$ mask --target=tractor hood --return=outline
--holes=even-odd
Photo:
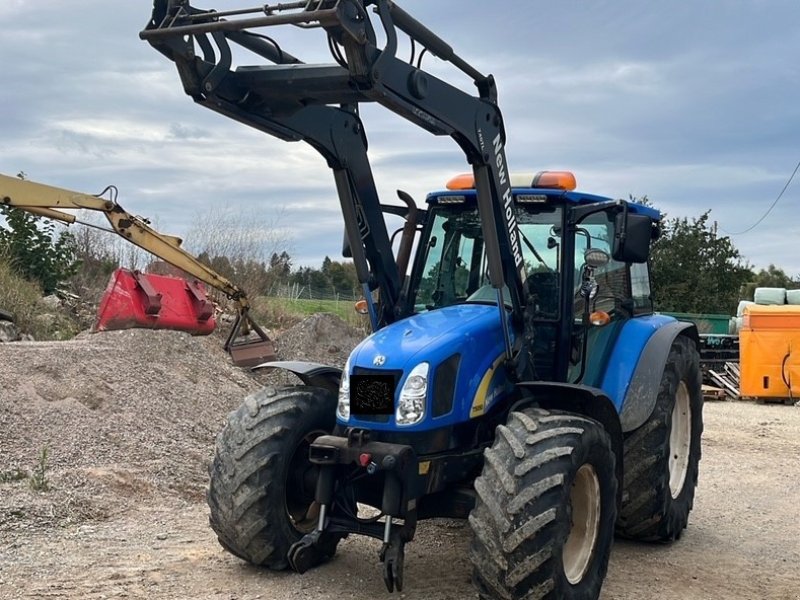
[[[495,343],[502,343],[499,314],[496,306],[477,304],[461,304],[415,315],[386,327],[365,339],[351,354],[351,367],[408,371],[422,361],[430,362],[431,366],[466,348],[486,348],[486,344],[493,345],[488,338],[496,338]]]
[[[428,385],[424,418],[413,424],[397,424],[395,414],[380,418],[369,418],[352,413],[348,421],[338,421],[344,425],[389,431],[424,431],[465,422],[481,415],[505,392],[504,370],[500,365],[504,352],[504,343],[499,311],[496,305],[472,303],[456,305],[414,315],[384,328],[365,339],[350,355],[350,375],[391,375],[396,383],[393,406],[398,407],[402,388],[413,369],[424,362],[428,364]]]

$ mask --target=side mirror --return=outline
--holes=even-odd
[[[624,211],[618,214],[615,219],[615,229],[612,256],[617,261],[629,263],[644,263],[648,260],[651,240],[653,235],[653,226],[651,218],[647,216]]]

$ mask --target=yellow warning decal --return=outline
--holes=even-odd
[[[419,463],[419,475],[427,475],[430,469],[430,465],[431,465],[430,461],[424,461]]]
[[[470,412],[470,418],[475,418],[484,414],[486,409],[486,400],[489,387],[496,370],[503,361],[505,355],[501,354],[494,362],[484,375],[479,385],[473,400]]]

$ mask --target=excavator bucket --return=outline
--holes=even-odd
[[[121,268],[114,272],[100,304],[94,330],[103,331],[136,328],[165,329],[185,331],[193,335],[208,335],[214,331],[216,324],[213,304],[208,300],[203,284],[197,281],[188,281],[183,278],[143,273]]]
[[[240,367],[247,368],[275,360],[277,356],[274,342],[266,334],[250,317],[247,310],[243,310],[238,316],[225,344],[225,349],[229,353],[234,364]],[[246,337],[251,331],[257,335],[257,339],[250,339]],[[244,340],[237,341],[241,336],[245,336]]]

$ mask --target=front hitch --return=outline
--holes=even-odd
[[[326,546],[330,541],[353,533],[380,539],[383,543],[379,556],[383,566],[383,578],[389,592],[403,590],[404,556],[404,545],[413,539],[417,520],[416,478],[419,466],[417,457],[412,448],[404,445],[370,441],[368,433],[358,430],[345,437],[327,435],[318,437],[309,448],[309,461],[320,467],[315,494],[315,501],[321,507],[317,528],[292,545],[287,556],[291,567],[299,573],[303,573],[320,562]],[[357,513],[349,514],[337,510],[337,493],[342,493],[343,486],[335,484],[343,478],[337,478],[347,468],[352,477],[382,476],[381,515],[371,520],[359,519]],[[402,525],[394,519],[403,519]]]

